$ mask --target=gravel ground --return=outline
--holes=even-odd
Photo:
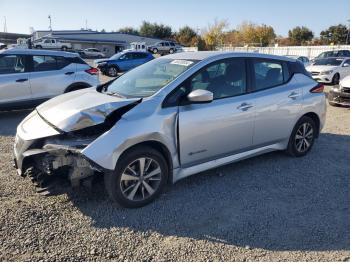
[[[206,172],[183,180],[171,187],[154,203],[139,209],[119,209],[108,200],[101,180],[97,181],[91,191],[66,189],[66,193],[51,197],[44,197],[36,193],[29,180],[17,176],[12,166],[12,146],[14,139],[15,127],[29,111],[0,113],[0,261],[194,261],[350,261],[350,109],[329,107],[326,126],[310,154],[303,158],[296,159],[279,152],[272,153]]]

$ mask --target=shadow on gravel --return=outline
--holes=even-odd
[[[350,250],[350,137],[326,133],[321,135],[310,154],[302,158],[291,158],[280,152],[272,153],[199,174],[179,182],[167,190],[165,194],[152,204],[140,209],[121,209],[110,203],[104,191],[102,182],[96,184],[92,193],[74,193],[71,197],[72,201],[83,213],[91,218],[95,227],[102,228],[122,227],[146,233],[154,231],[167,236],[184,237],[244,247],[248,245],[253,248],[262,248],[270,250],[311,250],[315,251],[334,250]]]
[[[16,134],[16,130],[17,126],[32,110],[31,108],[31,110],[27,110],[11,111],[1,112],[0,110],[0,136],[13,136]]]

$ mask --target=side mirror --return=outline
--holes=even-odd
[[[197,89],[188,94],[187,97],[188,101],[192,102],[193,103],[209,103],[213,101],[213,93],[209,91],[201,89]]]
[[[344,67],[349,67],[350,65],[348,63],[344,63],[343,66]]]

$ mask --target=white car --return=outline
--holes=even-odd
[[[98,69],[93,68],[81,59],[78,54],[59,51],[54,51],[27,49],[9,49],[0,51],[0,110],[6,110],[27,108],[33,107],[55,96],[72,91],[98,85],[99,84],[98,73]]]
[[[319,82],[326,83],[330,83],[335,85],[340,83],[339,81],[350,74],[350,58],[333,57],[335,58],[330,58],[318,59],[311,65],[305,68],[307,71],[311,73],[313,79]]]
[[[306,67],[310,65],[310,61],[307,57],[303,56],[293,55],[286,55],[286,57],[287,57],[298,60],[299,61]]]
[[[106,57],[104,53],[99,50],[95,48],[86,48],[88,49],[84,49],[81,53],[83,56],[93,58],[102,58]]]

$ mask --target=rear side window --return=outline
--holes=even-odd
[[[59,70],[65,67],[70,64],[70,61],[63,57],[49,56],[33,56],[33,70],[34,72],[47,71]]]
[[[19,55],[3,55],[5,56],[0,56],[0,74],[6,74],[21,73],[26,72],[26,69],[25,56]]]
[[[253,63],[253,78],[255,81],[255,90],[261,90],[266,89],[280,85],[288,81],[289,77],[288,67],[284,62],[268,60],[255,60]]]

